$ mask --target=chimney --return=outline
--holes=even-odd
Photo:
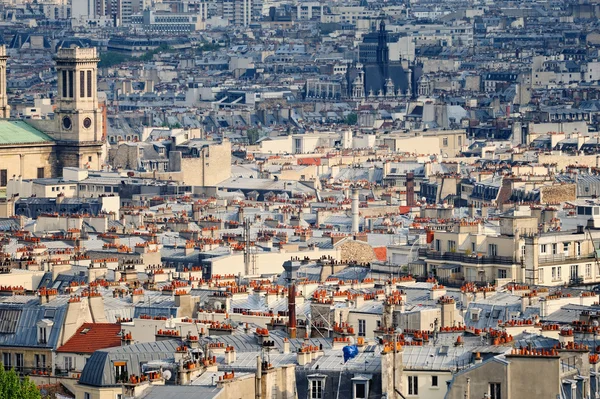
[[[412,207],[416,206],[415,196],[414,185],[414,173],[412,172],[408,172],[406,178],[406,202],[407,206]]]
[[[354,233],[358,233],[359,231],[359,194],[358,189],[353,189],[352,192],[352,202],[351,206],[352,212],[352,232]]]
[[[289,319],[288,332],[291,338],[296,338],[296,322],[297,324],[296,317],[296,291],[295,282],[292,280],[290,283],[288,291],[288,309]]]
[[[574,342],[573,330],[569,328],[570,329],[564,329],[559,332],[559,342],[563,345],[567,345]]]
[[[175,293],[175,305],[178,309],[178,316],[183,317],[193,317],[194,306],[193,299],[189,292],[187,292],[184,290],[177,290]]]
[[[288,314],[289,318],[288,325],[288,333],[291,338],[296,338],[296,283],[297,273],[300,266],[299,262],[290,261],[286,261],[283,265],[285,272],[286,270],[288,285]]]
[[[42,304],[46,304],[48,303],[57,297],[58,293],[59,292],[55,289],[50,289],[43,288],[38,291],[39,298],[39,303]]]
[[[135,304],[143,300],[144,294],[144,292],[142,288],[138,288],[140,289],[135,289],[133,290],[131,295],[132,303]]]
[[[232,364],[236,359],[236,355],[235,348],[232,346],[230,346],[226,348],[225,353],[225,364]]]
[[[88,299],[89,308],[92,318],[93,323],[106,323],[107,321],[104,308],[104,301],[102,295],[96,292],[90,292]]]
[[[304,352],[302,348],[298,348],[297,358],[297,362],[299,366],[304,366],[310,362],[312,358],[312,357],[309,352]]]
[[[283,347],[283,354],[289,354],[290,352],[290,343],[288,339],[286,338],[284,338]]]

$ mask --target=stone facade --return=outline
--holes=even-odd
[[[355,241],[348,241],[341,244],[340,248],[341,250],[341,262],[348,262],[367,263],[376,260],[376,256],[374,250],[369,244],[361,242]]]
[[[214,144],[208,145],[200,149],[198,154],[184,154],[180,151],[172,151],[169,155],[169,163],[171,171],[176,172],[182,171],[185,184],[196,186],[213,186],[231,177],[231,144],[228,140],[220,144]]]
[[[577,188],[576,184],[564,184],[560,185],[544,186],[540,187],[540,202],[544,204],[557,204],[562,203],[566,201],[573,201],[577,199]]]

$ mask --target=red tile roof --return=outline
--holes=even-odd
[[[376,247],[378,248],[373,248],[377,259],[380,261],[386,261],[387,259],[387,248],[385,247]]]
[[[402,215],[410,213],[411,209],[411,207],[409,206],[399,206],[399,213]]]
[[[300,165],[313,165],[320,166],[321,164],[321,158],[313,157],[309,157],[305,158],[298,158],[297,160],[297,164]]]
[[[121,346],[121,340],[119,334],[121,330],[120,324],[104,323],[84,323],[64,345],[57,349],[57,352],[80,353],[92,353],[98,350],[112,347]]]

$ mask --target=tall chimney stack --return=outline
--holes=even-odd
[[[414,187],[414,173],[412,172],[408,172],[406,178],[406,202],[407,206],[412,207],[416,206]]]
[[[358,189],[354,188],[352,190],[352,202],[351,206],[352,214],[352,233],[358,233],[359,231],[359,194]]]
[[[283,263],[283,267],[286,272],[286,279],[288,283],[288,314],[289,318],[288,325],[288,333],[290,338],[296,338],[297,327],[296,312],[296,285],[297,274],[300,267],[300,262],[290,260]]]

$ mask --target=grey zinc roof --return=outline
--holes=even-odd
[[[464,347],[457,347],[452,345],[447,347],[437,346],[407,346],[403,348],[403,364],[405,369],[434,370],[449,370],[464,366],[472,363],[471,359],[473,354],[472,348]]]
[[[83,370],[79,383],[84,385],[99,386],[112,386],[116,385],[114,370],[112,366],[113,362],[118,361],[123,361],[127,363],[127,370],[130,375],[134,374],[139,375],[142,373],[141,364],[145,362],[168,359],[172,359],[177,347],[182,343],[178,340],[168,340],[164,341],[143,343],[97,351],[88,359]]]
[[[0,334],[0,347],[5,346],[56,348],[60,331],[65,317],[66,307],[53,308],[36,305],[31,306],[13,305],[2,304],[0,307],[0,314],[4,317],[9,317],[8,322],[3,327],[6,333]],[[55,323],[51,328],[47,343],[42,344],[38,342],[36,322],[43,319],[50,319]]]
[[[222,389],[215,386],[179,385],[175,386],[169,385],[167,386],[153,386],[144,392],[140,398],[141,399],[162,399],[166,398],[189,399],[198,399],[196,398],[211,399],[216,397],[221,393]]]

